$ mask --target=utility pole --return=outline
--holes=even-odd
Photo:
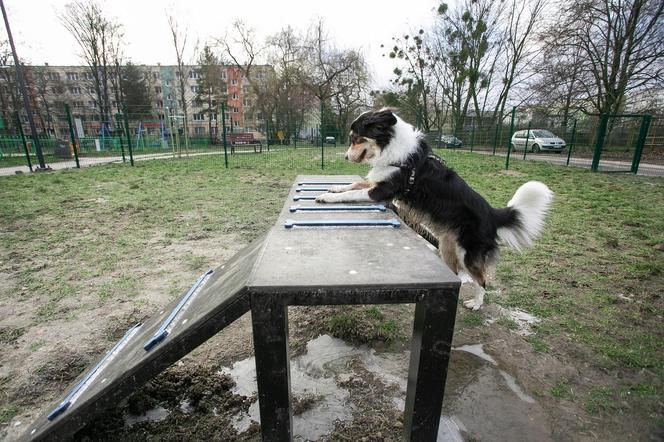
[[[3,16],[9,41],[14,59],[17,79],[23,98],[24,108],[27,114],[28,119],[33,138],[39,164],[39,168],[35,170],[46,170],[46,167],[40,141],[34,121],[24,80],[21,65],[18,58],[12,35],[7,16],[4,4],[4,0],[0,0],[0,6]]]

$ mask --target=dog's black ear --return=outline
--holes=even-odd
[[[365,124],[368,126],[371,125],[377,125],[385,127],[393,126],[397,123],[397,119],[392,110],[390,109],[385,109],[378,111],[374,112],[370,115],[368,117]]]

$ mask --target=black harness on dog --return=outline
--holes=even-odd
[[[413,164],[412,160],[408,162],[404,163],[396,164],[391,164],[392,166],[400,168],[406,178],[407,177],[404,188],[403,193],[404,196],[408,194],[411,190],[414,185],[416,178],[418,170],[429,160],[433,160],[438,162],[445,167],[445,161],[440,157],[432,153],[428,154],[420,164]]]

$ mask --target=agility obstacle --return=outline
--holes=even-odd
[[[184,294],[143,324],[136,324],[95,364],[79,376],[63,396],[27,429],[21,440],[64,440],[109,408],[114,406],[145,383],[247,312],[251,310],[262,437],[264,441],[292,441],[292,414],[290,388],[288,339],[288,305],[381,304],[416,303],[404,417],[404,438],[414,441],[435,441],[439,424],[460,284],[459,280],[430,248],[425,240],[400,221],[393,211],[380,204],[323,205],[315,202],[315,196],[304,200],[301,193],[323,192],[331,185],[347,184],[360,178],[352,176],[299,176],[293,185],[275,226],[223,265],[200,276]]]

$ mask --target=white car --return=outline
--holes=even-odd
[[[529,131],[523,130],[515,132],[512,138],[512,149],[517,150],[525,150],[526,145],[531,152],[550,151],[561,152],[565,149],[566,145],[565,141],[548,130],[538,129],[533,129]]]

